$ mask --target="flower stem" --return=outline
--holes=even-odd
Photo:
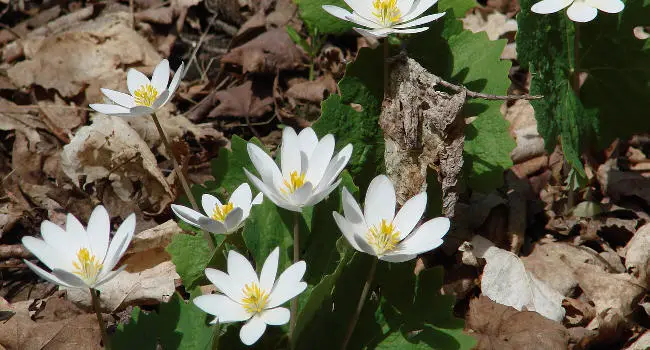
[[[378,258],[374,258],[367,278],[359,300],[354,314],[349,324],[346,335],[343,342],[341,349],[344,350],[346,349],[351,338],[359,318],[364,305],[367,298],[367,295],[373,282],[378,262]]]
[[[294,215],[293,240],[293,263],[299,262],[300,246],[299,239],[300,212],[295,212]],[[296,297],[291,300],[290,309],[290,321],[289,330],[290,340],[293,335],[295,329],[296,323],[298,304],[298,297]]]
[[[97,317],[98,322],[103,343],[105,349],[110,349],[110,343],[105,324],[101,313],[99,299],[98,291],[92,288],[88,288],[90,292],[93,308]]]
[[[185,194],[188,198],[190,202],[192,207],[195,211],[199,211],[198,205],[195,199],[190,190],[189,183],[184,174],[180,166],[180,162],[179,162],[161,125],[155,113],[151,115],[157,129],[161,139],[166,149],[167,153],[171,156],[176,174],[177,174],[180,181],[184,190]],[[215,245],[213,239],[207,231],[203,230],[202,229],[203,235],[209,246],[211,250],[215,250]]]
[[[220,332],[220,325],[218,319],[216,323],[214,326],[213,332],[212,345],[211,349],[213,350],[217,350],[219,346]]]

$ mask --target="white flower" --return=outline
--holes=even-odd
[[[175,204],[171,205],[172,210],[179,218],[193,226],[198,227],[206,231],[218,234],[227,234],[232,233],[239,229],[244,223],[250,212],[252,205],[262,204],[263,194],[259,193],[253,200],[250,187],[247,183],[243,183],[233,192],[229,200],[226,204],[222,204],[216,197],[206,193],[202,197],[202,203],[203,209],[207,216],[189,208]]]
[[[261,176],[261,180],[245,169],[244,170],[250,181],[268,198],[276,205],[291,211],[300,212],[302,207],[315,205],[322,200],[334,190],[340,182],[338,176],[347,164],[351,156],[353,146],[349,144],[333,157],[335,142],[333,135],[329,134],[325,136],[319,141],[313,129],[309,128],[303,129],[298,136],[291,127],[285,127],[283,131],[283,138],[280,152],[281,162],[281,170],[267,153],[252,143],[248,143],[247,147],[249,155],[254,166]]]
[[[103,206],[98,206],[93,211],[88,222],[87,231],[73,214],[68,214],[65,230],[50,221],[43,221],[41,225],[41,233],[43,240],[28,236],[22,238],[23,245],[43,263],[51,269],[52,273],[47,272],[29,261],[23,260],[35,273],[44,279],[53,283],[68,287],[81,288],[96,288],[113,278],[127,266],[125,265],[116,270],[112,271],[128,247],[133,236],[136,221],[134,213],[127,217],[118,229],[109,245],[110,221],[108,213]]]
[[[216,317],[212,324],[217,322],[224,323],[247,321],[240,331],[240,339],[245,345],[250,345],[256,342],[265,331],[267,325],[284,325],[290,320],[290,311],[286,308],[279,306],[302,293],[308,285],[301,280],[306,270],[306,265],[304,261],[297,262],[290,266],[276,279],[279,257],[279,248],[275,248],[267,258],[258,277],[253,267],[247,259],[235,251],[229,251],[227,262],[228,273],[209,268],[205,270],[206,276],[222,294],[213,294],[200,296],[194,299],[194,303],[202,310]]]
[[[178,86],[183,75],[184,64],[182,63],[175,73],[168,87],[170,70],[168,59],[163,59],[154,69],[151,81],[142,73],[132,68],[127,71],[127,85],[130,95],[121,92],[103,88],[101,90],[103,94],[116,104],[91,104],[88,106],[98,112],[109,115],[132,117],[146,115],[150,115],[155,112],[169,101],[173,96]]]
[[[323,9],[332,15],[344,20],[350,21],[370,29],[360,28],[353,28],[362,35],[378,38],[382,38],[392,33],[405,34],[422,32],[428,29],[428,27],[423,27],[413,28],[433,21],[443,16],[445,13],[438,13],[417,18],[437,2],[439,0],[345,0],[346,4],[354,11],[351,13],[345,9],[336,6],[328,5],[323,5]]]
[[[567,13],[568,17],[573,21],[578,22],[588,22],[594,19],[597,15],[598,10],[609,13],[618,13],[624,9],[624,3],[619,0],[543,0],[533,5],[531,9],[534,12],[540,14],[547,14],[557,12],[569,6]]]
[[[396,197],[393,185],[385,175],[379,175],[373,179],[368,188],[365,200],[365,212],[361,211],[359,205],[345,187],[342,194],[342,200],[345,217],[333,211],[334,219],[345,237],[356,250],[375,256],[382,260],[392,262],[402,262],[413,259],[419,254],[432,250],[443,243],[442,238],[448,231],[450,227],[450,220],[444,217],[435,218],[424,223],[414,230],[425,210],[427,199],[426,193],[421,193],[408,200],[395,216],[395,209]]]

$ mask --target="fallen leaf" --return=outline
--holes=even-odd
[[[136,20],[142,21],[159,24],[170,24],[173,22],[174,14],[174,7],[159,7],[157,8],[150,8],[143,11],[137,12],[134,16]]]
[[[484,31],[490,40],[495,40],[505,33],[517,31],[517,24],[516,20],[507,17],[506,15],[496,11],[488,14],[484,17],[482,12],[478,10],[474,10],[474,11],[466,15],[463,19],[464,28],[468,29],[475,33]]]
[[[548,350],[566,349],[568,345],[568,335],[566,329],[559,323],[549,320],[535,312],[523,311],[518,311],[514,308],[499,304],[484,296],[470,300],[469,312],[466,318],[466,328],[473,330],[472,334],[479,340],[474,349],[481,350],[521,350],[525,349]]]
[[[242,67],[244,73],[253,72],[275,73],[278,70],[288,70],[296,68],[301,65],[303,57],[302,53],[288,35],[284,27],[265,32],[254,39],[240,46],[233,49],[221,58],[222,64],[234,64]]]
[[[258,84],[254,84],[252,80],[248,80],[241,85],[221,91],[218,91],[214,96],[215,103],[220,103],[209,113],[208,117],[213,118],[224,116],[243,117],[259,117],[271,111],[273,103],[273,97],[264,93],[258,94],[254,92]]]
[[[624,349],[626,350],[645,350],[650,349],[650,331],[646,331],[644,334],[639,337],[636,341]]]
[[[634,197],[639,198],[650,206],[650,179],[644,177],[640,174],[635,172],[628,172],[619,170],[616,165],[617,159],[610,159],[598,168],[597,174],[598,180],[602,187],[604,193],[616,202],[626,197]]]
[[[318,79],[310,81],[309,80],[292,85],[286,92],[287,97],[316,103],[320,103],[332,93],[337,92],[337,84],[330,74],[316,78]]]
[[[168,221],[155,227],[136,233],[133,238],[125,254],[131,254],[141,252],[152,249],[164,248],[171,242],[171,238],[173,235],[182,233],[183,231],[174,220],[168,220]]]
[[[648,288],[650,281],[650,224],[646,224],[638,229],[626,247],[625,262],[625,266],[628,272],[637,279],[638,283]]]
[[[561,321],[564,317],[565,311],[561,304],[564,296],[528,272],[523,263],[516,255],[508,251],[495,247],[489,240],[477,235],[472,240],[471,244],[472,248],[471,252],[478,258],[484,258],[487,262],[481,278],[481,290],[483,295],[500,304],[513,307],[518,310],[525,309],[529,311],[534,311],[552,320]]]

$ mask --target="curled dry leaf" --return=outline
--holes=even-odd
[[[89,185],[93,185],[99,198],[108,205],[110,212],[121,213],[127,211],[134,211],[136,207],[152,212],[162,211],[176,196],[158,167],[156,158],[147,145],[133,129],[120,117],[96,115],[91,125],[80,128],[75,136],[68,145],[64,146],[61,156],[61,165],[64,172],[78,187],[85,188]],[[105,197],[110,196],[110,201]]]
[[[233,87],[226,90],[216,92],[213,98],[214,104],[219,103],[207,116],[213,118],[222,116],[245,117],[259,117],[272,110],[273,98],[270,91],[259,91],[259,84],[255,84],[250,79],[239,86]]]
[[[310,81],[305,81],[292,85],[286,92],[286,97],[315,103],[321,103],[328,95],[337,91],[337,84],[330,74],[316,78],[318,79]]]
[[[483,295],[500,304],[514,307],[518,310],[534,311],[554,321],[561,321],[566,313],[561,303],[565,297],[527,271],[522,261],[513,253],[496,247],[489,240],[477,235],[471,241],[471,253],[480,258],[484,258],[487,262],[481,278],[481,290]]]
[[[242,67],[244,73],[251,72],[255,72],[274,73],[279,70],[287,70],[296,68],[301,65],[303,57],[302,53],[288,35],[285,28],[281,27],[264,33],[252,40],[240,46],[233,49],[228,53],[222,57],[221,62],[225,64],[234,64]]]
[[[648,287],[650,276],[650,224],[646,224],[637,230],[635,234],[629,242],[626,247],[625,262],[625,266],[628,272],[634,276],[641,285]]]
[[[566,349],[568,345],[568,335],[566,329],[559,323],[550,320],[534,312],[520,311],[510,307],[496,303],[485,296],[470,301],[469,312],[466,319],[466,327],[472,330],[474,336],[478,339],[478,343],[474,349],[483,350],[518,350],[525,349],[547,350]]]
[[[79,94],[88,85],[88,99],[94,101],[101,100],[100,87],[120,88],[126,74],[122,67],[152,67],[162,59],[153,46],[130,27],[128,13],[121,12],[107,15],[91,21],[83,22],[64,32],[48,36],[27,39],[24,43],[24,50],[27,59],[9,68],[7,72],[13,83],[18,86],[28,86],[35,84],[48,89],[56,89],[63,97],[71,97]]]
[[[155,227],[136,233],[133,238],[126,253],[127,254],[131,254],[153,249],[165,248],[171,241],[172,235],[183,233],[183,231],[174,220],[168,220],[168,221]]]

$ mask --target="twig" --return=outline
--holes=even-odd
[[[192,63],[196,60],[196,55],[206,37],[215,21],[216,21],[218,14],[214,14],[214,16],[209,20],[208,25],[205,30],[202,34],[191,55],[191,57],[188,63],[188,67],[190,67]]]
[[[442,79],[438,77],[438,81],[437,84],[458,92],[465,91],[467,98],[477,98],[489,100],[501,100],[505,101],[514,100],[534,100],[541,99],[545,96],[537,95],[498,95],[481,93],[472,91],[466,88],[465,86],[453,84]]]

